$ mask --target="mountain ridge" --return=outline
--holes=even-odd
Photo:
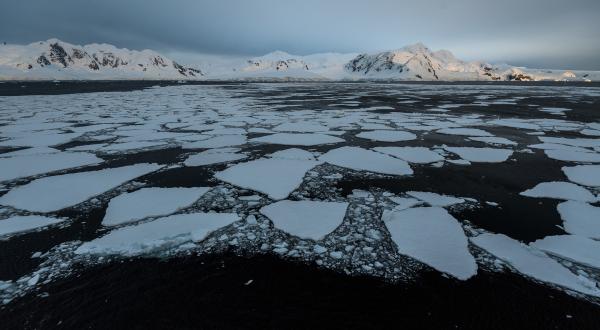
[[[220,64],[212,63],[202,69],[182,65],[154,51],[146,49],[141,51],[118,48],[109,44],[74,45],[57,39],[51,39],[25,45],[0,45],[0,80],[278,80],[388,80],[411,81],[600,81],[600,71],[540,70],[512,66],[505,64],[494,64],[478,61],[464,61],[457,58],[448,50],[433,51],[423,44],[418,43],[393,50],[370,53],[327,53],[298,56],[279,50],[260,56]]]

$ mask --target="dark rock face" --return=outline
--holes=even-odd
[[[52,62],[57,63],[57,62],[63,65],[64,69],[68,66],[68,62],[73,63],[73,61],[71,58],[62,46],[57,43],[55,43],[50,45],[50,57]]]
[[[512,73],[507,76],[507,80],[514,81],[532,81],[533,79],[532,77],[521,73]]]
[[[45,67],[43,66],[51,65],[51,62],[47,59],[45,55],[42,55],[38,57],[37,62],[40,66]]]

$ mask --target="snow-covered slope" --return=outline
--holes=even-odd
[[[38,42],[27,45],[0,45],[0,80],[49,80],[58,79],[62,80],[143,79],[154,79],[158,80],[169,79],[196,79],[202,75],[201,71],[183,66],[151,50],[136,51],[125,49],[120,49],[108,44],[93,44],[82,46],[73,45],[56,39]]]
[[[77,46],[55,39],[26,45],[0,45],[0,80],[79,80],[120,79],[178,80],[182,79],[239,80],[399,80],[426,81],[520,81],[526,80],[575,81],[600,81],[600,71],[576,71],[529,69],[502,64],[492,64],[475,61],[469,62],[458,59],[448,50],[433,51],[419,43],[395,50],[368,54],[349,54],[329,53],[299,56],[280,51],[276,51],[263,56],[246,59],[240,58],[198,57],[196,62],[203,71],[181,65],[151,50],[136,51],[118,48],[107,44],[96,44]]]
[[[345,68],[351,77],[357,79],[377,79],[443,81],[464,81],[495,80],[508,81],[515,80],[519,81],[532,80],[561,80],[577,81],[600,80],[600,72],[596,71],[585,72],[581,71],[549,70],[539,70],[515,67],[504,64],[498,65],[475,61],[467,62],[458,59],[448,50],[433,51],[419,43],[396,50],[370,54],[361,54],[356,57],[346,64]]]

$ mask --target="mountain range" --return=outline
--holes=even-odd
[[[233,59],[225,61],[206,60],[194,67],[180,64],[152,50],[138,51],[118,48],[108,44],[94,44],[79,46],[55,39],[24,45],[0,44],[0,80],[208,80],[382,80],[427,81],[594,81],[600,80],[600,71],[541,70],[475,61],[462,61],[446,50],[433,51],[420,43],[389,51],[359,54],[324,53],[305,56],[295,56],[279,50],[263,56],[246,59]]]

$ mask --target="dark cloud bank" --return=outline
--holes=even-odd
[[[466,59],[481,59],[524,66],[600,70],[600,0],[505,0],[501,1],[481,0],[457,0],[453,1],[433,0],[411,1],[387,0],[308,0],[304,1],[264,0],[227,0],[211,1],[173,0],[169,1],[149,0],[52,0],[2,0],[0,14],[0,40],[12,43],[28,43],[53,37],[78,44],[104,42],[134,49],[151,48],[159,51],[243,55],[259,55],[278,49],[301,55],[319,52],[358,52],[391,49],[419,41],[435,49],[445,48]]]

